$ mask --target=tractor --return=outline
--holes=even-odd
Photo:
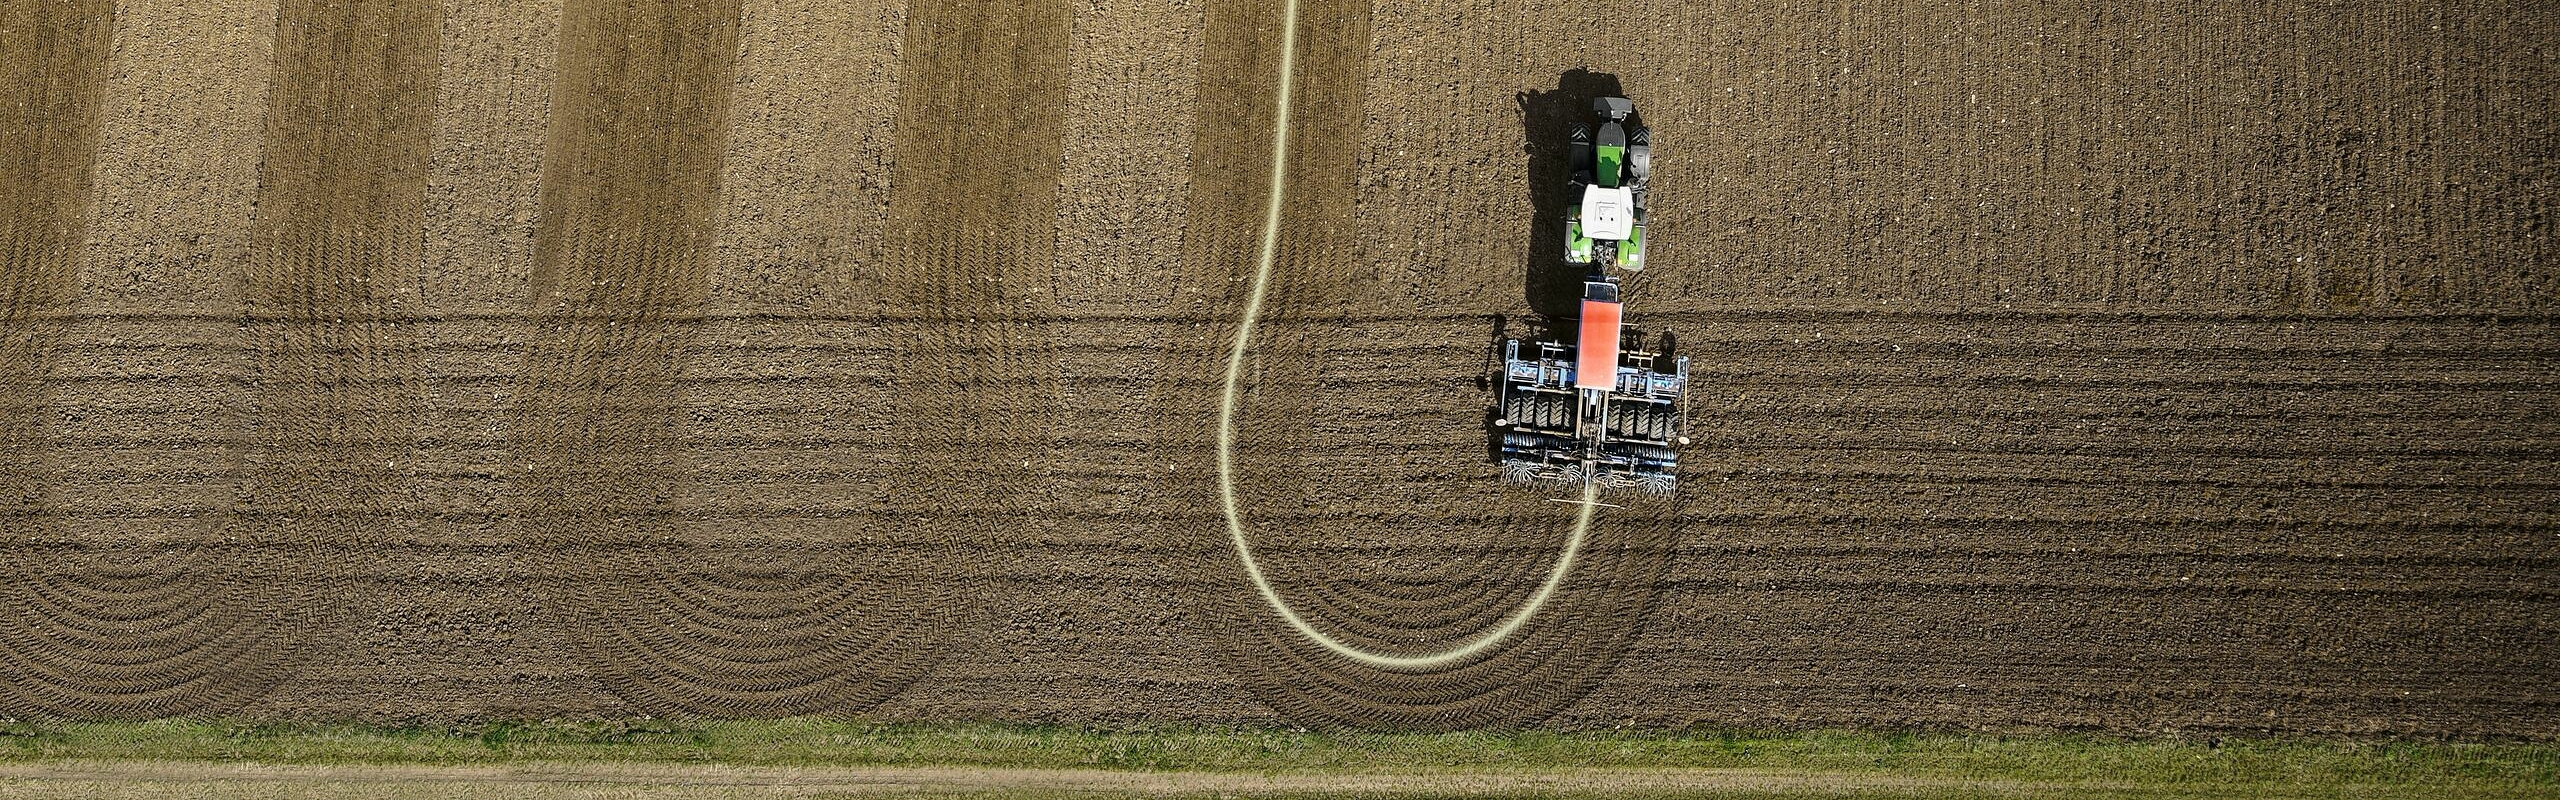
[[[1583,275],[1576,337],[1571,341],[1506,341],[1494,430],[1502,479],[1517,484],[1630,489],[1665,498],[1677,490],[1677,446],[1688,443],[1684,402],[1689,360],[1683,355],[1663,365],[1660,354],[1624,347],[1622,279],[1643,270],[1648,181],[1652,172],[1650,132],[1638,122],[1630,99],[1604,96],[1593,103],[1598,125],[1578,124],[1570,133],[1572,179],[1568,186],[1565,262]]]

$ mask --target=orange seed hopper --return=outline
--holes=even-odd
[[[1619,358],[1622,304],[1614,301],[1586,298],[1582,302],[1576,369],[1576,388],[1609,391],[1615,388]]]

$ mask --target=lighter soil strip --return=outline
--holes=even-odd
[[[1283,34],[1272,148],[1272,173],[1255,273],[1225,373],[1216,443],[1220,497],[1227,528],[1237,555],[1260,596],[1298,634],[1349,660],[1378,669],[1402,672],[1430,672],[1467,664],[1508,639],[1534,617],[1559,588],[1580,553],[1596,507],[1596,485],[1586,483],[1576,518],[1556,563],[1536,592],[1502,621],[1479,636],[1448,649],[1421,655],[1381,654],[1332,638],[1296,613],[1274,587],[1258,565],[1247,536],[1235,486],[1233,452],[1241,379],[1253,332],[1267,294],[1275,260],[1285,189],[1294,77],[1295,34],[1298,4],[1292,0],[1284,5]]]

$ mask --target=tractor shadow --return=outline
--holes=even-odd
[[[1593,120],[1591,108],[1595,98],[1624,95],[1618,76],[1576,68],[1561,75],[1554,90],[1520,92],[1516,97],[1521,116],[1528,188],[1533,210],[1527,232],[1530,244],[1524,266],[1526,300],[1533,315],[1526,336],[1539,338],[1570,337],[1579,306],[1582,272],[1564,262],[1565,213],[1570,204],[1571,154],[1569,135],[1573,126]]]

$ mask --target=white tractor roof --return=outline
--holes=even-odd
[[[1607,240],[1625,240],[1632,234],[1635,223],[1635,207],[1630,190],[1624,187],[1612,187],[1587,186],[1581,200],[1580,218],[1584,235],[1594,239]]]

